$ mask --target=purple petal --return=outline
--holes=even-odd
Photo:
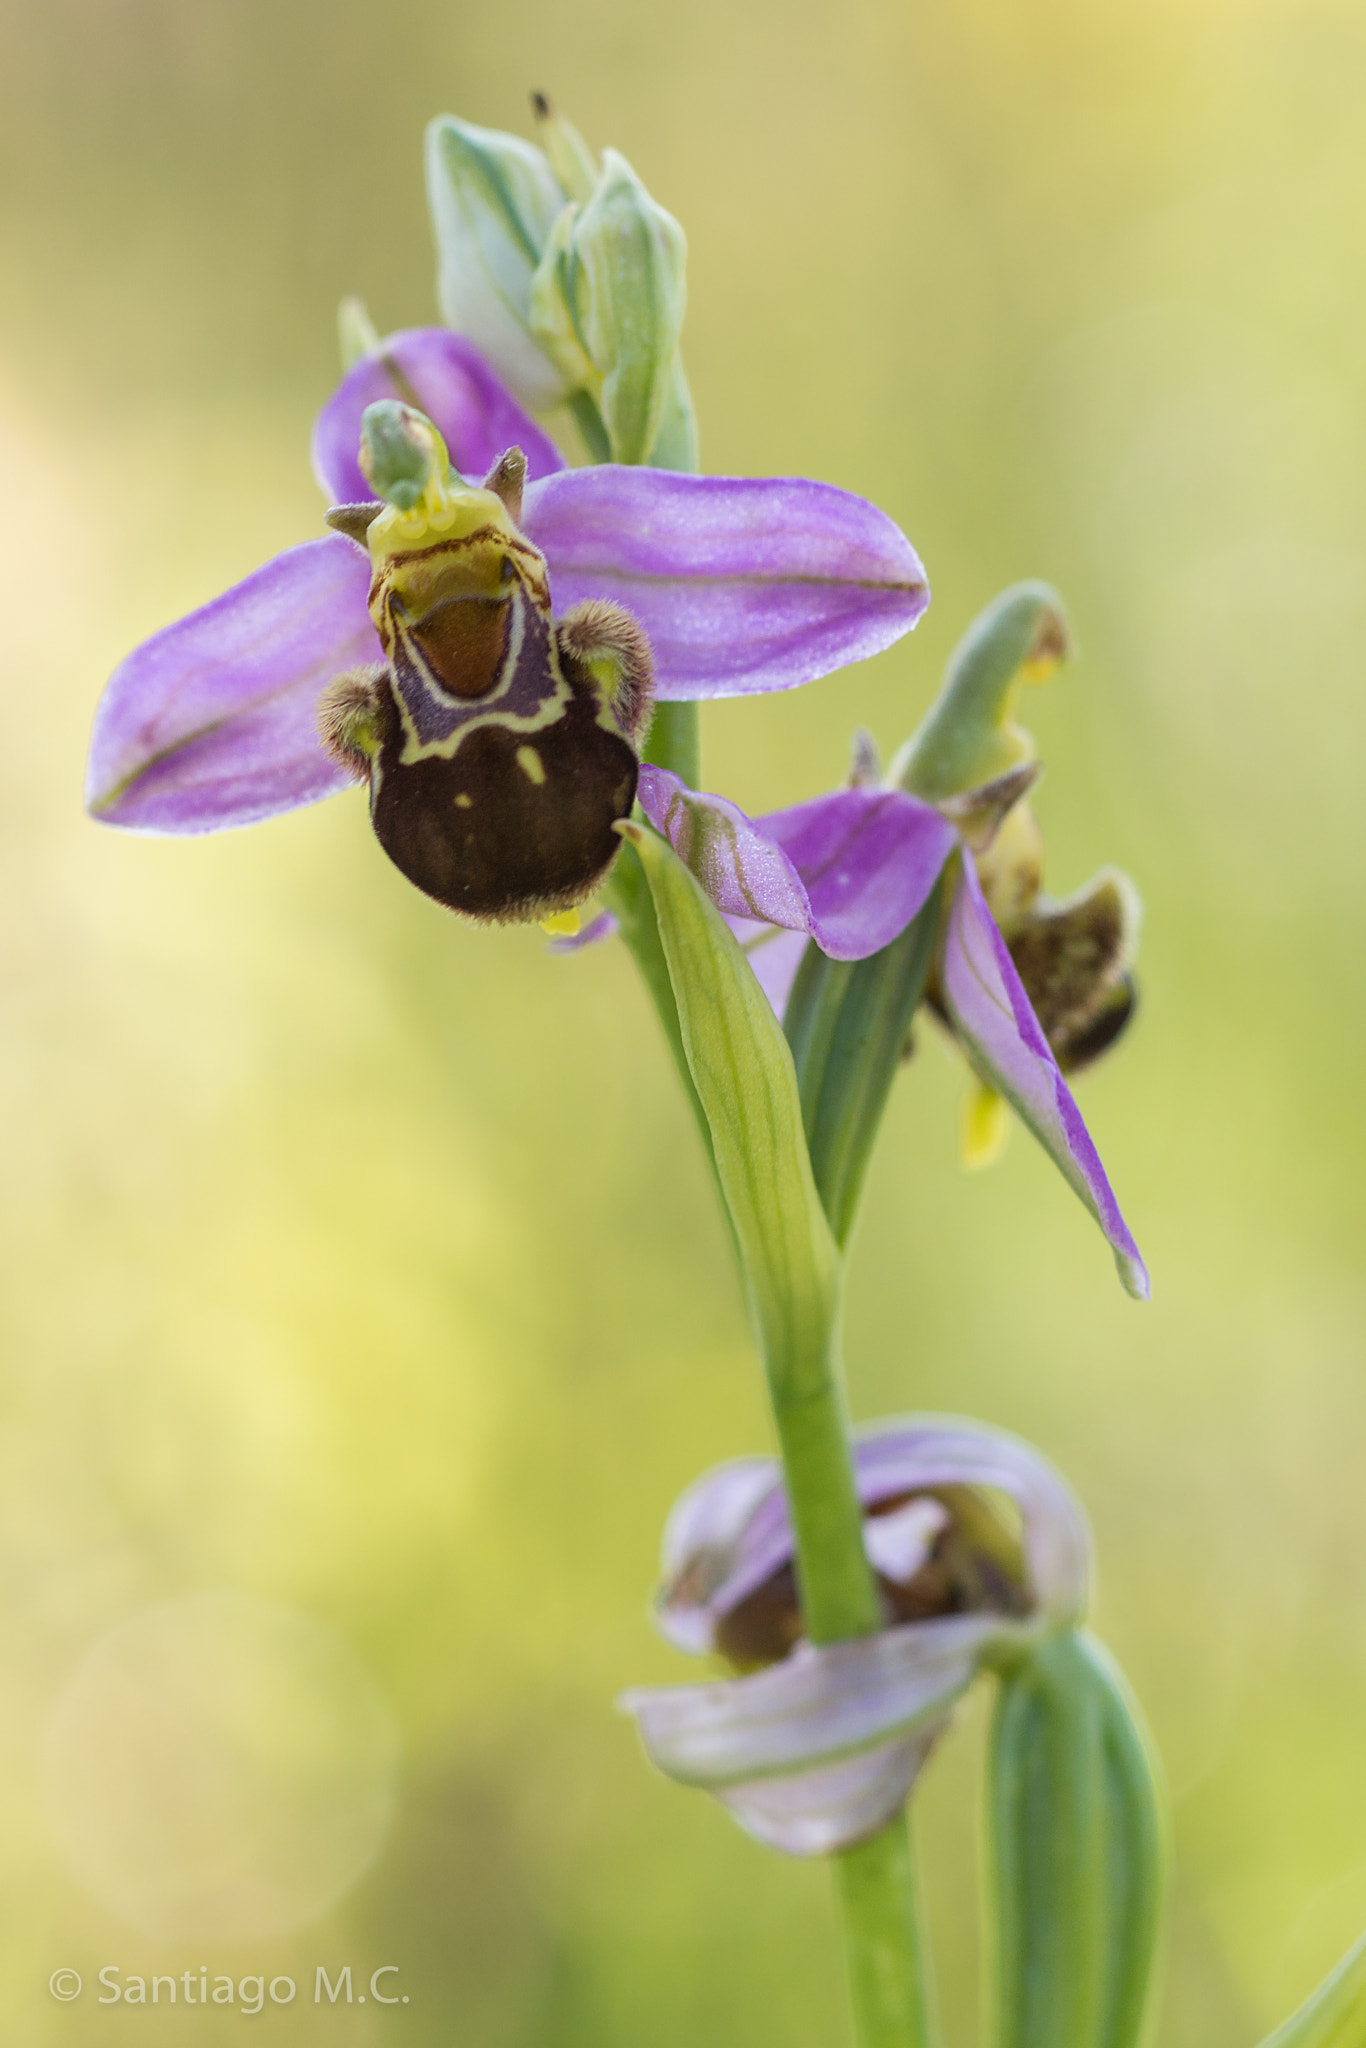
[[[750,1836],[790,1856],[828,1855],[868,1837],[900,1812],[945,1720],[917,1736],[893,1739],[872,1749],[802,1772],[755,1780],[720,1790],[716,1795]]]
[[[649,820],[668,840],[724,914],[773,924],[811,937],[833,959],[864,958],[896,938],[923,904],[956,838],[952,829],[931,809],[900,790],[844,789],[756,822],[723,797],[693,793],[673,772],[646,765],[640,772],[639,801]]]
[[[672,700],[752,694],[800,685],[890,646],[915,624],[929,600],[924,571],[911,545],[891,520],[868,502],[834,487],[800,479],[711,478],[601,464],[548,478],[527,492],[524,528],[548,559],[557,607],[596,597],[618,601],[638,618],[652,641],[659,698]]]
[[[975,1423],[944,1418],[912,1417],[878,1424],[855,1439],[854,1453],[856,1488],[866,1509],[906,1493],[955,1484],[989,1487],[1006,1493],[1021,1509],[1023,1540],[1035,1615],[1055,1626],[1079,1619],[1086,1609],[1090,1575],[1090,1539],[1085,1517],[1062,1477],[1037,1451],[1017,1438]],[[678,1647],[698,1655],[712,1648],[717,1621],[738,1606],[793,1556],[793,1539],[780,1468],[775,1459],[751,1458],[724,1465],[704,1475],[679,1499],[665,1526],[662,1562],[666,1590],[657,1615],[662,1632]]]
[[[979,1074],[1004,1096],[1051,1156],[1077,1194],[1097,1220],[1111,1246],[1123,1284],[1134,1297],[1147,1299],[1150,1291],[1147,1270],[1121,1214],[1094,1145],[1040,1027],[1006,947],[986,905],[972,861],[965,857],[948,919],[942,971],[943,996],[956,1033]]]
[[[820,929],[812,932],[824,951],[839,959],[863,958],[898,936],[925,902],[955,842],[954,828],[934,810],[900,790],[862,787],[839,790],[759,819],[759,826],[791,860],[804,882]]]
[[[339,534],[289,549],[217,599],[141,644],[115,671],[97,709],[87,776],[87,804],[96,818],[125,827],[170,833],[194,833],[247,824],[332,794],[349,778],[322,750],[315,727],[317,697],[331,677],[383,656],[366,607],[371,567],[365,555]]]
[[[936,1727],[975,1674],[984,1649],[1000,1640],[1029,1638],[1026,1625],[997,1613],[952,1615],[898,1625],[867,1636],[820,1646],[800,1642],[787,1659],[748,1676],[698,1685],[635,1689],[619,1703],[636,1717],[648,1752],[657,1766],[681,1782],[715,1790],[806,1768],[865,1750],[892,1737],[921,1735]]]
[[[419,407],[442,432],[455,470],[482,477],[505,450],[516,444],[526,454],[530,478],[546,477],[563,468],[563,458],[545,433],[528,417],[472,344],[442,327],[404,330],[386,338],[375,353],[356,363],[317,417],[311,442],[314,473],[332,504],[367,502],[375,496],[358,463],[361,417],[368,403],[396,397]]]

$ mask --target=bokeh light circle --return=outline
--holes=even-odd
[[[394,1723],[376,1687],[341,1636],[312,1617],[238,1594],[214,1591],[143,1608],[93,1643],[52,1712],[43,1757],[44,1792],[54,1832],[71,1870],[108,1910],[146,1934],[169,1938],[237,1938],[288,1933],[317,1915],[358,1879],[382,1841],[392,1812],[398,1748]]]

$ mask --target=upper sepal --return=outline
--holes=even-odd
[[[332,503],[345,505],[374,496],[358,461],[362,418],[369,404],[394,399],[426,415],[440,432],[456,472],[480,478],[511,445],[523,449],[531,478],[548,476],[565,467],[555,443],[528,417],[476,348],[462,336],[440,328],[416,328],[393,333],[353,365],[318,416],[313,430],[312,459],[315,476]]]
[[[1033,739],[1014,723],[1014,710],[1022,684],[1043,682],[1070,652],[1070,631],[1057,591],[1044,583],[1025,582],[1006,589],[979,615],[952,654],[941,690],[917,730],[898,751],[888,778],[932,802],[986,784],[1034,756]]]

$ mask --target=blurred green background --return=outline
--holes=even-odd
[[[300,1998],[252,2021],[270,2039],[458,2043],[460,2048],[813,2048],[847,2038],[824,1870],[765,1855],[708,1803],[652,1777],[611,1700],[623,1683],[687,1673],[646,1622],[659,1525],[676,1492],[707,1462],[768,1442],[761,1391],[710,1190],[650,1013],[617,948],[556,962],[535,933],[466,931],[406,887],[370,841],[359,797],[199,844],[120,838],[81,818],[84,734],[102,678],[133,643],[320,524],[307,427],[335,378],[334,304],[359,290],[383,329],[433,317],[419,132],[438,110],[526,132],[528,87],[550,90],[594,140],[620,146],[691,237],[687,351],[710,469],[814,474],[871,495],[906,527],[928,563],[936,601],[917,635],[877,661],[787,697],[707,712],[708,783],[759,809],[827,787],[860,720],[893,746],[914,723],[967,619],[1006,581],[1048,576],[1072,605],[1082,654],[1029,708],[1049,773],[1038,802],[1058,893],[1113,860],[1147,898],[1141,1022],[1081,1097],[1155,1278],[1150,1309],[1125,1301],[1094,1226],[1021,1136],[987,1176],[956,1166],[961,1071],[929,1041],[893,1099],[855,1253],[847,1349],[857,1413],[947,1407],[1025,1432],[1069,1471],[1096,1522],[1101,1626],[1145,1701],[1172,1781],[1179,1865],[1161,2039],[1172,2048],[1251,2045],[1366,1926],[1366,1297],[1361,1268],[1366,528],[1366,18],[1352,0],[678,0],[480,8],[454,0],[2,0],[0,400],[5,571],[2,1207],[0,2032],[28,2044],[227,2039],[241,2012],[96,2007],[95,1970],[293,1974]],[[392,1821],[358,1881],[300,1930],[160,1936],[99,1902],[40,1788],[57,1704],[103,1632],[159,1603],[223,1590],[288,1609],[368,1672],[401,1751]],[[980,1700],[937,1756],[917,1804],[951,2048],[976,2038],[974,1875]],[[408,2007],[311,2006],[316,1962],[399,1966]],[[46,1985],[62,1966],[87,1980],[67,2006]]]

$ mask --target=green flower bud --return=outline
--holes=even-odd
[[[600,167],[578,130],[555,109],[546,95],[538,92],[532,95],[532,105],[537,124],[538,139],[553,173],[569,199],[583,203],[590,197],[600,175]]]
[[[942,688],[917,730],[898,752],[889,771],[889,781],[933,803],[990,782],[1035,755],[1032,737],[1013,722],[1021,685],[1044,682],[1070,653],[1070,635],[1061,599],[1047,584],[1030,582],[1009,587],[978,616],[952,655]]]
[[[685,304],[686,239],[676,220],[654,202],[624,157],[610,149],[604,152],[601,172],[589,200],[560,214],[531,287],[531,330],[560,369],[568,388],[589,393],[600,409],[615,461],[645,463],[654,450],[670,399],[686,404],[686,388],[675,385],[677,351]]]
[[[438,300],[445,323],[469,337],[485,353],[521,401],[533,409],[551,407],[565,396],[565,383],[554,362],[532,337],[530,313],[532,279],[567,196],[543,152],[520,138],[443,115],[429,124],[426,143],[427,190],[438,256]]]
[[[1141,2038],[1152,1984],[1163,1893],[1165,1842],[1151,1750],[1124,1680],[1099,1642],[1073,1630],[1039,1645],[1003,1676],[989,1756],[989,1835],[995,1898],[995,2048],[1133,2048]]]

